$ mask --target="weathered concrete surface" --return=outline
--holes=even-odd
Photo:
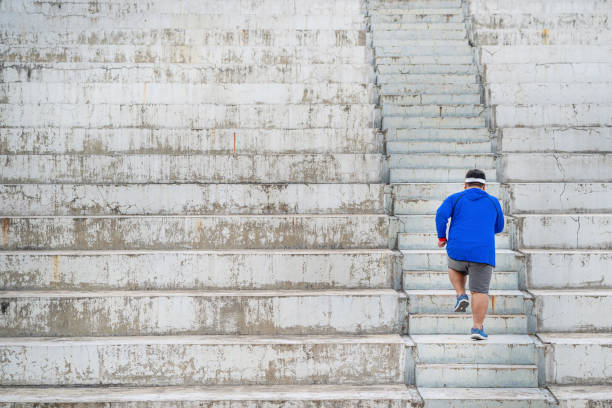
[[[588,104],[610,104],[612,101],[612,83],[593,82],[593,83],[526,83],[515,84],[501,83],[488,84],[491,105],[519,105],[542,104],[557,104],[562,105],[575,104],[579,105]],[[551,119],[547,124],[554,125],[556,119]],[[506,113],[498,109],[498,117]],[[504,125],[507,123],[503,121],[499,124]],[[592,107],[589,109],[594,109],[598,107]]]
[[[428,250],[402,250],[402,265],[404,270],[427,270],[448,272],[448,259],[446,250],[434,249]],[[520,253],[514,251],[498,249],[496,252],[496,269],[505,271],[514,270],[518,270],[522,261],[522,257]]]
[[[378,154],[322,154],[234,155],[152,155],[68,155],[59,157],[55,155],[1,155],[0,159],[4,165],[0,171],[0,179],[5,183],[203,183],[376,183],[380,183],[382,176],[382,157]]]
[[[605,152],[612,151],[612,129],[608,127],[547,127],[543,128],[512,128],[502,129],[501,148],[504,153],[509,153],[522,152],[526,153],[547,152],[566,152],[570,153],[591,152]]]
[[[448,277],[448,271],[425,271],[419,270],[415,271],[407,270],[403,270],[403,289],[407,291],[410,290],[425,290],[429,289],[446,290],[451,290],[452,286]],[[503,271],[495,270],[492,276],[490,287],[491,290],[512,290],[519,287],[519,275],[518,271]],[[469,287],[469,275],[465,286]]]
[[[545,389],[531,388],[438,388],[418,387],[418,391],[424,400],[426,408],[460,408],[468,406],[482,408],[550,408],[555,406],[555,398]]]
[[[386,215],[375,214],[343,215],[315,215],[295,214],[291,215],[167,216],[143,216],[65,217],[20,217],[3,219],[3,237],[0,249],[18,250],[23,249],[95,249],[99,250],[178,249],[319,249],[384,248],[388,247],[390,220]]]
[[[7,338],[0,340],[0,354],[10,362],[4,365],[1,376],[3,385],[102,385],[123,384],[127,386],[192,385],[309,384],[402,384],[404,380],[405,347],[399,335],[386,335],[352,338],[302,336],[298,337],[206,336],[194,336],[75,338],[52,339],[48,338]]]
[[[0,389],[0,407],[5,408],[15,408],[16,403],[20,407],[28,408],[44,406],[50,408],[99,408],[103,407],[118,408],[128,408],[150,406],[165,408],[199,408],[204,404],[211,408],[259,408],[264,407],[287,408],[395,408],[423,407],[422,401],[415,388],[402,385],[376,385],[370,386],[330,385],[310,385],[306,386],[292,386],[290,390],[285,386],[238,386],[178,387],[145,387],[139,388],[117,387],[92,387],[78,389],[38,388],[20,388]]]
[[[504,181],[509,183],[518,182],[582,182],[586,183],[595,182],[609,182],[612,169],[612,155],[604,153],[595,153],[591,154],[579,153],[518,153],[501,156],[501,173]]]
[[[612,62],[612,47],[609,45],[602,46],[594,45],[544,45],[526,46],[520,45],[514,46],[499,45],[501,46],[486,46],[480,47],[479,58],[480,64],[522,64],[529,63],[546,64],[559,63],[563,64],[579,62],[582,63],[608,63]]]
[[[612,249],[612,215],[608,214],[535,214],[517,216],[520,238],[519,247],[529,249]]]
[[[612,290],[608,289],[576,289],[572,290],[529,290],[535,299],[535,314],[537,321],[537,328],[538,332],[607,332],[612,331],[612,316],[604,311],[612,309]]]
[[[4,336],[107,336],[130,335],[194,334],[260,334],[264,335],[303,334],[380,334],[398,332],[399,305],[397,291],[390,289],[355,290],[297,291],[102,291],[89,292],[69,291],[6,291],[2,293],[2,314],[0,318],[0,334]]]
[[[612,262],[612,251],[596,250],[561,250],[557,251],[543,250],[523,250],[527,260],[527,284],[529,288],[538,289],[555,288],[560,289],[583,288],[612,288],[612,276],[610,272],[610,266]]]
[[[117,252],[77,251],[31,252],[0,252],[0,287],[7,289],[61,289],[89,290],[98,289],[139,290],[156,289],[160,290],[193,289],[316,289],[339,288],[391,288],[399,286],[400,272],[398,253],[388,250],[324,250],[314,251],[227,250],[223,251],[121,251]]]
[[[538,383],[537,378],[537,366],[533,365],[526,365],[514,364],[510,365],[488,364],[416,364],[416,386],[421,387],[473,387],[477,388],[482,387],[507,387],[518,388],[537,387]]]
[[[450,290],[429,289],[431,290],[406,290],[408,305],[408,313],[421,314],[448,313],[453,310],[456,303],[456,293]],[[489,315],[494,314],[525,314],[530,312],[532,300],[529,294],[516,290],[503,290],[499,291],[493,290],[490,293],[490,300],[487,312]],[[471,308],[468,308],[468,313],[471,313]]]
[[[566,126],[577,127],[586,126],[601,127],[612,126],[612,104],[608,103],[578,103],[570,105],[566,103],[560,104],[537,104],[538,100],[530,101],[522,105],[499,105],[495,106],[495,114],[496,126],[501,128],[514,127],[545,127]]]
[[[452,313],[454,314],[413,314],[409,315],[409,334],[441,334],[466,335],[473,325],[473,320],[471,315]],[[489,315],[485,321],[487,333],[496,335],[503,334],[523,334],[528,333],[528,319],[526,315],[498,315]]]
[[[507,202],[509,203],[511,213],[515,214],[534,213],[562,214],[575,213],[603,213],[609,211],[612,200],[612,183],[512,183],[504,186],[505,192],[508,196]]]
[[[612,402],[612,391],[609,385],[591,386],[584,385],[568,386],[551,385],[549,388],[559,402],[559,408],[580,408],[603,407],[609,406]]]
[[[612,81],[612,65],[608,63],[598,63],[569,62],[565,63],[538,64],[534,63],[510,64],[488,64],[483,67],[484,71],[484,77],[487,83],[491,84],[498,83],[502,84],[525,83],[565,83],[569,84],[578,82],[587,84],[600,81],[604,82],[608,82]],[[606,16],[598,16],[604,21]]]
[[[334,214],[385,213],[385,186],[381,184],[180,184],[118,185],[43,184],[0,185],[0,213],[6,216],[75,215],[190,215],[216,214],[220,215],[235,214]]]

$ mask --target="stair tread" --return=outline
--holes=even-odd
[[[74,256],[83,255],[89,256],[96,255],[135,255],[158,254],[181,254],[204,255],[245,254],[271,254],[292,255],[296,254],[300,255],[349,254],[392,254],[399,255],[399,251],[383,248],[364,249],[234,249],[212,250],[125,250],[12,250],[0,251],[0,256],[11,255],[31,255],[35,256],[42,255]]]
[[[434,334],[411,334],[410,336],[415,344],[454,344],[480,346],[485,346],[488,344],[536,344],[535,340],[531,336],[524,334],[499,334],[492,336],[485,342],[475,342],[466,335]]]
[[[437,296],[456,296],[456,292],[454,290],[434,289],[426,290],[428,289],[405,289],[404,292],[408,295]],[[490,290],[489,295],[492,296],[519,296],[528,298],[531,297],[528,293],[523,291],[517,290],[507,290],[503,289],[501,290]]]
[[[510,400],[549,400],[551,397],[547,390],[538,388],[447,388],[418,387],[418,390],[423,398],[427,400],[461,400],[465,399],[472,400],[487,400],[491,399]]]
[[[475,364],[471,363],[461,363],[457,364],[443,363],[416,363],[416,368],[445,368],[468,369],[505,369],[514,370],[518,368],[527,369],[533,369],[537,370],[537,364],[531,364],[527,365],[523,364],[501,364],[479,363]]]

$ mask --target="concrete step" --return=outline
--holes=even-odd
[[[405,270],[403,273],[403,288],[406,290],[451,290],[452,288],[448,276],[448,272],[442,271],[417,271]],[[491,285],[491,290],[516,290],[519,288],[518,281],[518,272],[514,271],[507,272],[495,270],[492,276]],[[467,287],[469,287],[469,276],[468,283]]]
[[[555,399],[546,388],[463,388],[433,388],[419,387],[418,390],[424,401],[425,408],[458,408],[468,406],[472,406],[482,408],[551,408],[556,407],[557,404]]]
[[[390,217],[381,214],[339,215],[311,215],[296,214],[292,215],[170,216],[129,216],[63,217],[4,217],[2,250],[41,249],[131,250],[140,249],[156,250],[185,249],[330,249],[388,248]]]
[[[434,249],[432,250],[402,250],[402,266],[403,270],[412,270],[448,272],[448,257],[445,249]],[[496,249],[496,269],[503,271],[515,271],[519,270],[523,262],[522,255],[517,252],[509,250]]]
[[[465,27],[458,29],[434,29],[426,30],[422,29],[386,30],[381,30],[377,29],[373,31],[373,44],[377,45],[384,41],[391,41],[420,40],[459,40],[466,39],[467,35]]]
[[[524,127],[607,127],[612,126],[612,119],[609,114],[612,107],[612,103],[557,104],[536,104],[531,102],[524,105],[496,105],[494,114],[497,127],[501,128]]]
[[[546,375],[548,384],[559,384],[574,385],[578,382],[582,384],[609,384],[612,377],[612,366],[601,361],[608,361],[612,356],[612,333],[539,333],[538,337],[547,345],[545,355],[547,366]]]
[[[445,118],[452,118],[457,117],[466,118],[479,117],[484,116],[485,108],[481,105],[468,105],[464,104],[458,105],[436,104],[420,104],[416,105],[410,104],[384,104],[382,110],[382,115],[386,117],[391,117],[395,116],[400,117]]]
[[[594,152],[608,152],[612,151],[612,127],[564,128],[547,127],[545,128],[511,128],[503,129],[503,135],[501,138],[501,147],[504,152],[544,153],[549,152],[585,153]]]
[[[423,56],[471,56],[473,52],[472,47],[464,40],[459,40],[455,42],[452,40],[416,40],[412,42],[398,45],[381,45],[373,47],[375,54],[382,57]]]
[[[0,78],[4,83],[19,82],[56,83],[133,83],[137,82],[155,83],[218,84],[222,83],[235,84],[273,83],[302,84],[323,81],[331,83],[354,83],[367,84],[372,82],[373,70],[371,64],[367,63],[332,64],[312,63],[305,61],[297,61],[291,64],[242,65],[229,61],[219,64],[202,62],[202,64],[144,63],[135,64],[126,69],[124,63],[116,62],[87,63],[73,62],[64,62],[48,64],[38,64],[24,69],[22,64],[5,61],[4,68],[0,73]]]
[[[386,106],[387,104],[408,105],[430,105],[434,104],[455,105],[473,105],[480,104],[481,98],[480,93],[476,92],[461,94],[439,94],[411,93],[411,89],[403,88],[408,93],[404,95],[403,94],[381,95],[379,101],[382,106]],[[389,89],[387,85],[383,85],[383,88]],[[396,92],[393,88],[390,92]]]
[[[467,142],[467,141],[476,142],[491,142],[492,136],[488,129],[460,129],[456,128],[444,129],[417,129],[397,129],[393,139],[389,139],[387,134],[387,140],[392,140],[413,141],[417,140],[424,141],[432,141]]]
[[[179,406],[204,405],[210,408],[240,407],[244,408],[255,405],[273,405],[279,408],[304,407],[317,406],[322,407],[357,408],[382,404],[390,408],[415,408],[422,407],[422,401],[416,389],[402,384],[389,385],[312,385],[244,386],[144,387],[140,388],[126,387],[87,387],[81,388],[59,387],[52,388],[42,387],[32,388],[8,387],[0,389],[0,403],[18,403],[24,408],[33,408],[42,405],[51,408],[74,406],[85,408],[92,408],[102,403],[113,408],[128,404],[154,405],[160,408],[171,408]]]
[[[584,182],[589,183],[610,181],[609,175],[612,168],[612,155],[605,153],[513,153],[503,155],[500,162],[502,166],[502,173],[506,182]],[[533,168],[537,165],[538,171],[534,173]]]
[[[114,104],[32,104],[14,105],[0,104],[0,118],[7,127],[47,127],[124,128],[203,129],[219,128],[226,129],[242,128],[257,129],[261,128],[284,129],[327,128],[346,129],[347,125],[353,128],[375,128],[375,106],[371,104],[332,105],[328,104],[227,105],[211,104],[184,104],[158,105],[141,103],[132,105]]]
[[[371,23],[374,31],[387,30],[436,29],[441,29],[440,26],[445,26],[447,30],[465,29],[465,17],[460,14],[435,14],[422,11],[418,14],[401,14],[390,11],[383,13],[376,12],[371,15]]]
[[[421,387],[481,387],[485,388],[492,387],[504,387],[525,388],[538,386],[537,369],[537,365],[521,365],[515,364],[511,365],[495,364],[417,364],[415,368],[416,380],[416,386]]]
[[[361,250],[258,250],[184,251],[0,251],[0,287],[9,290],[49,290],[61,288],[67,290],[226,290],[344,289],[356,288],[367,289],[399,288],[401,271],[397,252],[385,249]]]
[[[372,45],[379,53],[382,49],[382,55],[388,55],[387,50],[391,49],[395,50],[402,49],[405,47],[409,47],[412,49],[415,45],[420,47],[423,44],[430,45],[446,50],[448,46],[456,46],[460,47],[469,46],[468,38],[466,38],[466,32],[464,31],[462,36],[456,37],[451,37],[447,35],[443,36],[438,35],[426,36],[422,35],[415,38],[412,38],[401,35],[404,30],[397,30],[393,32],[398,32],[397,39],[391,38],[377,38],[375,34],[373,36]],[[441,55],[459,55],[455,53],[449,54],[445,53]],[[447,33],[452,32],[449,30],[439,32],[443,33]],[[377,30],[374,33],[381,31]],[[392,30],[386,30],[387,32]]]
[[[497,83],[487,85],[490,95],[490,103],[493,105],[532,105],[539,104],[543,105],[552,104],[610,104],[612,101],[612,82],[604,82],[599,81],[591,83],[532,83],[510,84],[505,83],[501,84]]]
[[[517,215],[518,227],[520,231],[519,244],[521,248],[530,249],[603,249],[608,250],[612,249],[612,214],[529,214],[529,215]]]
[[[612,81],[612,65],[604,63],[587,63],[575,62],[573,63],[564,63],[542,64],[532,63],[510,64],[489,64],[485,67],[486,71],[486,79],[488,83],[572,83],[579,82],[586,83],[602,81],[607,82]]]
[[[509,201],[511,212],[515,214],[544,213],[604,213],[610,210],[612,199],[612,183],[509,183],[507,187],[507,194],[513,199]],[[550,201],[550,196],[559,198]]]
[[[112,184],[169,183],[364,183],[380,183],[382,179],[382,156],[378,154],[324,154],[216,155],[173,155],[143,154],[136,155],[0,155],[0,159],[4,165],[0,171],[0,179],[3,184],[24,183],[89,183]],[[101,168],[110,170],[101,174]]]
[[[399,293],[391,289],[369,289],[367,290],[285,291],[104,291],[89,292],[69,291],[3,291],[1,295],[6,317],[0,320],[0,336],[133,336],[183,334],[217,335],[221,334],[244,335],[363,334],[383,334],[398,332]]]
[[[559,402],[559,408],[587,408],[590,406],[596,405],[604,406],[612,404],[612,392],[609,385],[593,385],[589,386],[585,385],[573,385],[568,386],[550,385],[549,388]]]
[[[522,45],[484,46],[480,47],[480,63],[484,65],[493,64],[511,64],[520,63],[543,64],[560,63],[564,64],[580,62],[581,63],[608,63],[612,61],[611,45],[577,45],[533,45],[535,46]]]
[[[448,183],[465,181],[466,168],[392,168],[390,171],[390,182],[394,184],[399,183],[430,182]],[[482,168],[481,170],[485,171],[488,181],[496,181],[496,168]]]
[[[459,65],[472,64],[474,63],[474,57],[470,55],[447,56],[441,55],[414,55],[410,56],[376,56],[375,65],[397,65],[401,66],[410,65],[420,65],[425,64],[430,65],[430,64],[434,65],[438,64],[443,65],[451,65],[455,64]]]
[[[375,6],[373,14],[378,15],[442,15],[447,16],[458,15],[462,15],[463,12],[459,5],[453,4],[452,6],[443,8],[436,5],[431,6],[423,2],[415,2],[415,4],[407,3],[402,3],[400,6],[393,4],[386,6]]]
[[[246,154],[258,155],[284,153],[289,154],[380,153],[381,139],[377,129],[368,128],[356,129],[339,128],[293,129],[217,129],[211,128],[198,130],[186,129],[117,128],[109,129],[81,128],[59,128],[55,127],[29,128],[19,126],[10,128],[0,128],[0,154],[61,154],[65,153],[96,154]]]
[[[386,143],[387,154],[399,154],[424,153],[437,153],[460,154],[481,153],[483,154],[492,153],[492,147],[491,142],[487,141],[468,141],[464,142],[446,141],[391,141]]]
[[[239,214],[246,215],[299,214],[332,214],[385,213],[385,186],[381,184],[134,184],[104,185],[72,184],[0,184],[0,212],[6,216],[44,216],[123,215],[219,215]]]
[[[398,222],[398,232],[403,233],[426,233],[435,232],[435,214],[418,214],[414,215],[395,215]],[[505,230],[500,234],[496,234],[501,237],[502,237],[514,229],[516,225],[516,220],[509,216],[505,216]],[[435,237],[435,242],[437,245],[437,237]],[[443,198],[439,199],[441,204]]]
[[[281,64],[313,63],[338,64],[363,64],[372,60],[372,50],[365,46],[311,47],[288,47],[252,46],[248,47],[236,46],[221,46],[199,47],[164,45],[144,46],[123,45],[98,46],[77,45],[73,46],[36,47],[29,46],[11,47],[0,52],[1,59],[24,64],[49,64],[65,62],[81,62],[102,63],[123,62],[127,64],[149,63],[182,64],[225,64],[229,62],[240,65]],[[468,55],[465,50],[450,55]],[[433,55],[421,47],[422,55]],[[64,20],[64,25],[69,23]]]
[[[474,341],[465,335],[415,335],[411,336],[416,346],[416,363],[437,364],[510,364],[530,365],[536,363],[536,348],[534,339],[526,335],[496,335],[484,342]]]
[[[140,81],[136,83],[55,83],[33,82],[0,84],[0,99],[6,104],[89,104],[93,105],[108,104],[148,104],[180,105],[203,104],[238,105],[269,104],[369,104],[375,102],[374,89],[372,84],[338,83],[287,84],[283,83],[229,84],[225,83],[221,84],[165,83],[158,82],[146,83]],[[449,81],[454,79],[450,76]]]
[[[474,84],[478,83],[476,75],[472,74],[434,74],[430,73],[424,74],[413,74],[411,73],[407,74],[401,73],[385,74],[379,73],[377,76],[377,84],[420,84],[424,83],[439,84]]]
[[[408,129],[421,128],[432,128],[436,129],[443,128],[464,128],[468,129],[481,128],[486,128],[486,117],[383,117],[382,122],[382,130],[390,128]]]
[[[438,236],[436,232],[403,232],[398,234],[398,247],[400,250],[431,249],[437,248]],[[499,249],[512,249],[512,239],[508,233],[503,233],[495,235],[495,246]],[[434,230],[434,224],[432,224],[431,230]]]
[[[380,87],[380,92],[382,96],[405,95],[464,95],[462,96],[478,94],[480,93],[480,85],[473,83],[454,83],[438,84],[416,83],[402,83],[382,84]]]
[[[456,302],[456,294],[454,290],[429,290],[409,290],[405,291],[408,301],[408,309],[409,313],[418,314],[447,314],[452,312]],[[501,315],[528,314],[531,310],[532,297],[528,294],[517,290],[492,290],[489,294],[490,300],[487,315]],[[466,313],[471,314],[471,304]]]
[[[594,289],[601,288],[612,289],[612,277],[609,272],[609,266],[612,261],[612,251],[600,250],[534,250],[522,250],[527,259],[526,268],[527,286],[532,289]]]
[[[603,289],[543,290],[529,290],[534,297],[538,332],[610,332],[612,328],[612,315],[601,312],[612,308],[612,289]]]
[[[487,169],[494,168],[496,163],[496,156],[492,154],[453,154],[423,153],[416,154],[395,154],[391,156],[390,168],[415,168],[440,169],[459,168],[466,171],[471,168],[476,168]],[[492,173],[488,173],[488,178],[492,176]]]
[[[5,368],[0,375],[4,386],[58,385],[83,386],[115,385],[130,386],[191,386],[268,385],[351,384],[357,385],[374,384],[401,384],[404,380],[405,346],[399,334],[355,337],[329,336],[293,336],[275,337],[253,336],[154,336],[69,338],[0,338],[0,352],[7,357]],[[24,371],[23,366],[33,359],[39,360],[38,369]],[[64,361],[73,361],[73,367],[67,367]]]
[[[374,9],[383,8],[392,8],[405,10],[410,9],[417,9],[426,8],[430,9],[435,8],[442,9],[459,8],[462,4],[460,0],[416,0],[408,2],[397,0],[376,0],[373,4]]]
[[[409,314],[409,334],[455,334],[469,336],[470,330],[473,325],[473,319],[471,315],[465,314],[454,313],[452,314]],[[511,334],[528,334],[528,317],[525,315],[513,315],[488,315],[484,323],[485,329],[488,335]]]
[[[408,75],[423,74],[453,74],[455,75],[476,74],[476,67],[472,64],[448,64],[444,65],[440,64],[394,65],[384,65],[377,63],[376,66],[376,70],[378,74],[404,74]],[[391,31],[389,32],[393,33],[396,31]],[[425,33],[429,33],[428,31],[424,31]]]

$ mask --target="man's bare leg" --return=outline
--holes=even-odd
[[[467,275],[465,275],[459,272],[449,268],[449,279],[458,296],[462,295],[467,293],[465,288],[467,279]]]
[[[472,309],[474,326],[472,327],[482,330],[484,321],[488,307],[489,297],[487,294],[475,292],[472,292]]]

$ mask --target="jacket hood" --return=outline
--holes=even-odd
[[[476,201],[479,200],[488,196],[488,193],[478,188],[470,188],[466,190],[465,191],[465,197],[472,201]]]

